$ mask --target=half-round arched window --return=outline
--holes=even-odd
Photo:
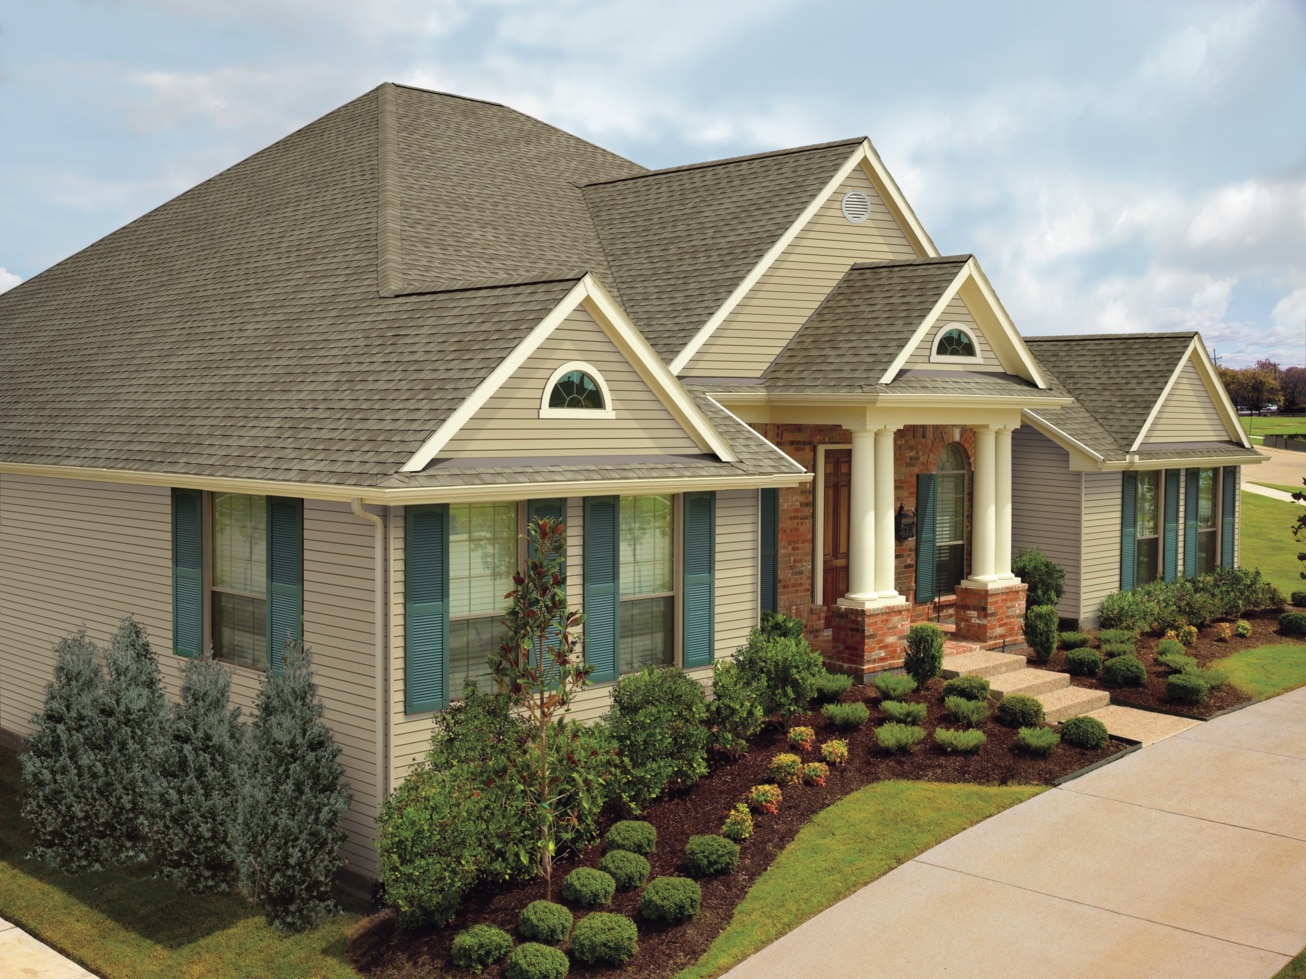
[[[604,418],[614,417],[611,395],[601,374],[589,364],[575,362],[562,365],[552,373],[543,390],[539,417]]]
[[[955,324],[949,324],[942,327],[936,335],[930,359],[936,362],[976,362],[980,360],[979,346],[973,334],[965,327]]]

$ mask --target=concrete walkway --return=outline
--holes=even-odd
[[[1271,976],[1306,946],[1306,687],[1184,731],[999,814],[922,854],[809,921],[728,973],[731,978],[818,976],[824,979],[921,976],[978,977],[1044,975],[1061,977],[1167,977],[1236,979]]]
[[[1255,449],[1268,457],[1264,463],[1241,467],[1241,489],[1264,496],[1289,502],[1293,502],[1290,494],[1258,484],[1268,483],[1296,487],[1301,486],[1306,473],[1306,454],[1258,445]]]
[[[93,974],[43,944],[16,926],[0,918],[0,979],[19,977],[26,979],[94,979]]]

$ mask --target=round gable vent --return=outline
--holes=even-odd
[[[868,218],[871,208],[870,200],[865,193],[859,190],[851,190],[844,195],[841,204],[841,210],[844,217],[851,223],[858,224],[862,223]]]

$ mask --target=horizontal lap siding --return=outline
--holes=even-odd
[[[1199,441],[1225,441],[1231,438],[1194,362],[1190,359],[1184,366],[1148,430],[1144,441],[1145,445]]]
[[[1120,587],[1120,552],[1122,479],[1120,473],[1085,473],[1083,479],[1084,522],[1083,529],[1083,581],[1081,599],[1081,616],[1086,626],[1095,627],[1102,600]]]
[[[1003,368],[984,335],[960,297],[954,297],[945,308],[943,313],[912,352],[903,367],[920,369],[1003,372]],[[930,358],[936,336],[946,326],[952,324],[961,325],[967,329],[975,339],[981,363],[970,364],[933,363]]]
[[[1069,470],[1069,453],[1029,426],[1015,430],[1012,440],[1012,553],[1027,548],[1036,548],[1066,571],[1065,591],[1058,605],[1059,616],[1077,619],[1081,617],[1081,593],[1083,585],[1083,571],[1081,557],[1081,537],[1082,475]]]
[[[715,611],[714,634],[715,658],[719,660],[727,658],[746,643],[748,634],[758,620],[759,495],[757,490],[718,491],[716,503],[717,525],[715,556]]]
[[[692,359],[685,373],[706,376],[759,376],[853,264],[860,261],[913,258],[917,256],[863,171],[857,168],[831,196]],[[859,226],[846,221],[841,212],[841,202],[846,191],[860,189],[872,200],[872,215]]]
[[[390,623],[389,648],[389,685],[391,790],[405,778],[414,763],[420,760],[428,748],[435,714],[431,712],[409,715],[405,713],[405,541],[406,520],[404,507],[391,508],[387,562],[389,570],[389,619]]]

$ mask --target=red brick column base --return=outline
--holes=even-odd
[[[832,648],[827,657],[827,667],[833,672],[842,672],[863,680],[870,674],[902,665],[905,649],[904,640],[910,624],[912,606],[905,604],[867,609],[835,605],[832,609]]]
[[[981,588],[970,587],[963,582],[956,587],[955,621],[956,623],[956,639],[979,643],[1010,642],[1023,642],[1023,623],[1027,585],[1017,580],[1010,584],[1004,583],[995,587]]]

